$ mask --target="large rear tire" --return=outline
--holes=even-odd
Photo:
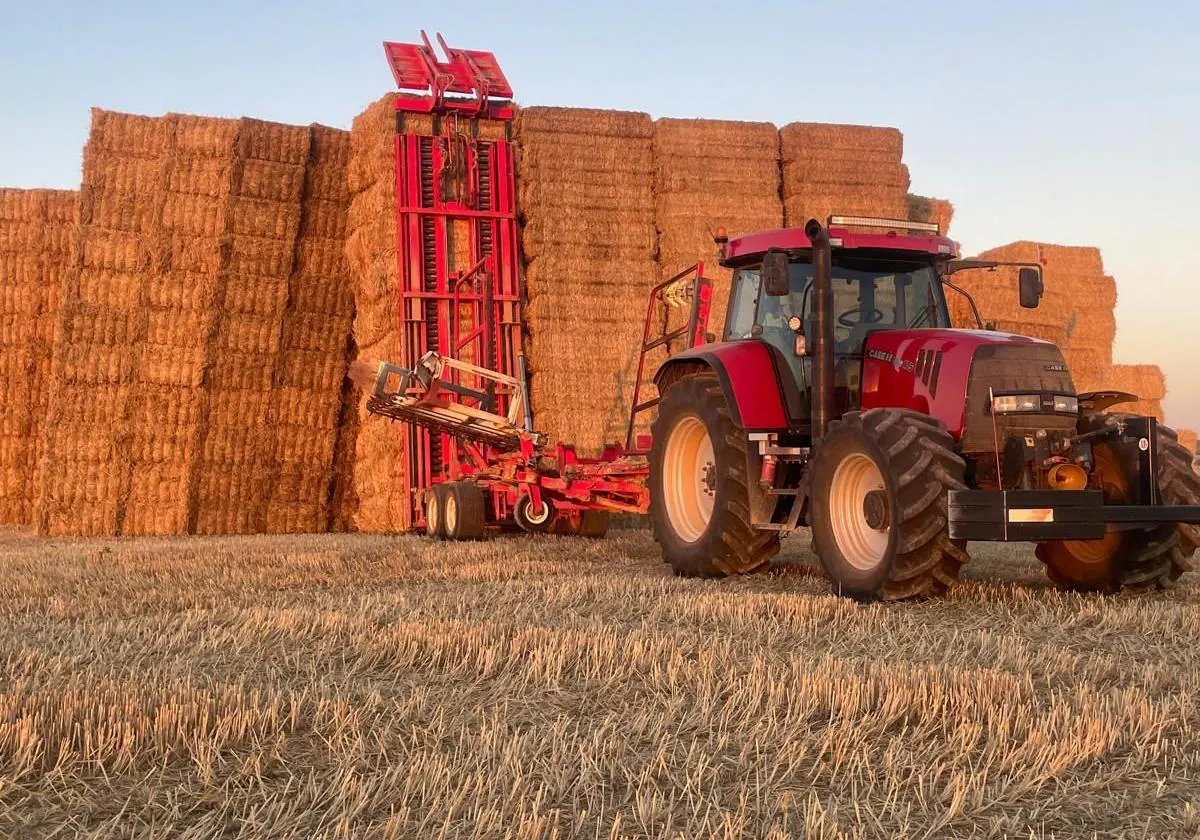
[[[1045,565],[1049,578],[1063,588],[1078,591],[1114,592],[1126,588],[1167,588],[1192,567],[1190,559],[1200,544],[1200,527],[1182,524],[1168,524],[1153,528],[1133,531],[1109,531],[1102,540],[1042,542],[1036,547],[1036,556]],[[1193,471],[1191,454],[1180,444],[1174,430],[1160,425],[1158,443],[1158,481],[1164,505],[1200,505],[1200,477]],[[1098,445],[1094,448],[1093,484],[1103,489],[1106,504],[1127,504],[1132,495],[1141,455],[1134,440]],[[1094,414],[1080,418],[1080,433],[1095,431],[1132,418],[1130,414]]]
[[[963,543],[948,538],[948,491],[964,489],[965,461],[953,451],[954,439],[940,422],[924,414],[905,410],[883,408],[851,413],[832,423],[814,454],[810,475],[810,520],[814,548],[836,592],[861,600],[894,600],[941,595],[956,581],[961,566],[969,559]]]
[[[755,529],[750,523],[745,433],[733,423],[720,383],[713,374],[690,374],[676,381],[664,395],[652,430],[653,442],[650,455],[650,517],[653,535],[663,551],[665,560],[679,576],[710,578],[752,573],[765,569],[779,549],[778,532]]]

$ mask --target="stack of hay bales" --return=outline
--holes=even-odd
[[[159,229],[175,121],[93,110],[89,140],[84,150],[77,246],[74,259],[64,276],[42,464],[34,517],[40,533],[94,536],[120,534],[129,505],[134,416],[150,411],[164,428],[174,419],[171,406],[146,406],[134,389],[145,335],[162,323],[150,317],[150,303],[189,300],[203,291],[159,282],[152,266],[164,264]],[[186,501],[186,484],[175,482],[174,491]],[[177,357],[173,352],[161,356],[162,365],[170,366]],[[164,519],[179,515],[175,509],[161,512]],[[179,458],[179,453],[163,453],[164,458]]]
[[[64,272],[73,259],[78,193],[67,191],[0,189],[0,395],[0,503],[0,525],[27,525],[33,523],[33,503],[42,448],[51,373],[52,352]]]
[[[1079,391],[1099,388],[1105,370],[1111,365],[1116,328],[1115,318],[1116,286],[1112,277],[1104,275],[1100,252],[1096,248],[1021,241],[979,253],[981,259],[1038,263],[1043,265],[1044,295],[1038,309],[1024,309],[1019,306],[1018,268],[1003,268],[992,271],[973,270],[956,275],[955,281],[974,295],[984,319],[996,321],[999,329],[1052,341],[1062,349]],[[951,293],[952,315],[957,325],[973,325],[973,317],[962,295]]]
[[[267,530],[268,488],[277,482],[273,472],[276,430],[271,421],[272,404],[279,398],[274,383],[298,233],[310,136],[309,129],[245,119],[235,122],[236,140],[233,157],[227,160],[233,175],[222,232],[227,238],[227,259],[218,279],[220,305],[213,309],[207,348],[204,410],[200,420],[201,436],[194,497],[194,530],[200,534],[259,533]]]
[[[953,218],[954,206],[950,201],[911,194],[907,194],[908,212],[906,218],[910,221],[938,224],[941,235],[947,235]]]
[[[785,221],[788,226],[800,227],[813,217],[824,223],[831,214],[874,216],[899,219],[908,218],[909,169],[902,163],[903,140],[900,131],[893,128],[813,123],[791,123],[780,130],[782,166],[782,191]]]
[[[1125,412],[1156,417],[1160,422],[1164,420],[1162,401],[1167,394],[1166,379],[1160,367],[1153,365],[1128,365],[1121,364],[1110,366],[1105,373],[1099,386],[1105,389],[1122,391],[1139,396],[1139,402],[1121,404],[1113,407],[1113,412]]]
[[[525,220],[522,241],[527,264],[526,350],[531,373],[531,398],[537,426],[586,452],[597,452],[604,442],[623,440],[642,338],[648,292],[657,282],[653,141],[655,128],[649,116],[643,113],[538,107],[522,109],[517,118],[519,204]]]
[[[170,115],[157,121],[163,131],[160,149],[164,178],[129,197],[155,208],[152,233],[156,243],[151,264],[137,274],[141,293],[134,305],[138,328],[132,339],[135,355],[129,386],[134,394],[118,454],[127,460],[122,475],[122,502],[117,523],[118,534],[187,534],[194,529],[197,468],[204,443],[205,389],[209,376],[212,341],[223,299],[222,278],[228,210],[234,185],[233,163],[238,126],[236,120]]]
[[[342,381],[304,382],[303,388],[324,394],[325,410],[279,402],[295,369],[284,350],[331,345],[327,332],[339,332],[343,365],[345,323],[322,325],[320,338],[306,294],[305,272],[293,274],[311,130],[251,120],[210,119],[180,115],[152,118],[96,111],[85,155],[77,259],[64,280],[50,412],[55,421],[46,434],[46,467],[38,490],[37,523],[44,534],[246,533],[265,529],[327,529],[318,516],[270,512],[272,499],[298,485],[327,501],[332,464],[332,420],[339,408]],[[330,455],[324,464],[297,455],[291,432],[306,439],[324,436]],[[337,220],[321,222],[337,238]]]
[[[397,127],[393,93],[373,103],[353,121],[347,180],[350,198],[346,252],[355,302],[353,337],[359,358],[400,362],[403,358],[403,340],[399,309],[398,233],[396,227],[395,147]],[[358,502],[353,524],[360,531],[385,532],[404,530],[410,526],[410,493],[402,455],[409,443],[409,426],[365,413],[365,396],[355,391],[353,398],[359,405],[353,468],[353,490]]]
[[[779,135],[772,124],[709,120],[660,118],[654,122],[654,211],[658,234],[658,256],[661,280],[665,280],[697,261],[705,261],[705,275],[712,280],[715,292],[708,330],[720,338],[723,330],[732,272],[719,266],[719,252],[713,240],[713,232],[721,226],[732,236],[783,226],[783,210],[779,192]]]
[[[297,258],[288,283],[286,309],[267,422],[275,434],[265,529],[270,533],[328,531],[335,513],[331,505],[349,505],[344,484],[334,500],[331,496],[331,483],[334,479],[334,454],[342,411],[341,403],[353,313],[353,301],[344,251],[349,200],[346,178],[350,152],[349,132],[313,125],[296,252]],[[353,436],[354,426],[350,424],[346,433]]]

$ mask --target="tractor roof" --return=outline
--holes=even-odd
[[[904,252],[945,259],[959,257],[958,244],[947,237],[940,235],[934,225],[921,226],[931,228],[916,234],[898,234],[894,229],[886,232],[861,232],[837,225],[835,220],[828,228],[831,245],[837,250],[865,249]],[[811,242],[802,228],[784,228],[750,233],[728,239],[723,263],[738,263],[764,253],[770,249],[797,250],[811,249]],[[895,220],[893,228],[904,228],[906,222]]]

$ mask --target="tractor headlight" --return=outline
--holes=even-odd
[[[1073,396],[1059,395],[1055,395],[1054,400],[1054,409],[1055,413],[1061,413],[1078,414],[1078,398]]]
[[[1078,414],[1078,400],[1076,396],[1062,395],[1053,395],[1052,402],[1050,397],[1046,397],[1044,402],[1041,395],[1035,394],[994,396],[992,400],[992,413],[997,414],[1053,412],[1057,413]]]
[[[992,410],[994,414],[1020,413],[1027,412],[1036,412],[1040,410],[1041,400],[1039,395],[1034,394],[1030,395],[1008,395],[994,397],[992,401]]]

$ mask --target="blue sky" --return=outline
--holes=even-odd
[[[1119,287],[1117,361],[1159,363],[1169,378],[1168,422],[1200,428],[1200,354],[1192,347],[1194,210],[1200,194],[1200,4],[1155,2],[768,2],[606,3],[344,2],[24,2],[0,1],[0,185],[76,187],[91,106],[153,114],[174,111],[341,125],[392,85],[380,42],[416,40],[420,29],[443,32],[452,45],[496,51],[521,103],[640,109],[657,116],[846,122],[899,126],[915,192],[951,199],[957,207],[952,233],[969,253],[1020,239],[1100,246]]]

